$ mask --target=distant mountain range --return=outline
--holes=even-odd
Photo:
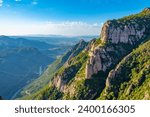
[[[6,36],[0,36],[0,47],[3,48],[7,48],[5,47],[10,48],[25,47],[29,47],[36,48],[40,50],[45,50],[51,48],[55,48],[56,46],[48,44],[44,42],[41,42],[33,40],[29,40],[22,38],[13,38]]]
[[[65,36],[57,35],[59,36],[55,35],[48,35],[46,36],[42,35],[44,36],[40,35],[34,35],[32,36],[20,36],[20,38],[23,38],[31,40],[35,40],[38,41],[36,40],[43,42],[45,42],[52,45],[61,45],[65,47],[67,46],[74,45],[80,41],[82,39],[84,39],[86,41],[90,41],[91,39],[99,37],[99,36],[94,35],[96,36]],[[12,38],[18,38],[18,36],[16,37],[17,36],[12,36]]]
[[[30,84],[24,89],[19,98],[20,99],[24,99],[53,100],[62,99],[85,100],[90,100],[101,99],[105,100],[120,99],[150,99],[150,61],[150,8],[146,8],[141,12],[137,14],[124,17],[120,19],[107,21],[103,26],[101,33],[101,37],[94,39],[87,43],[82,40],[76,45],[66,54],[60,59],[58,59],[52,64],[49,67],[44,73],[44,74],[35,81]]]
[[[0,36],[0,96],[2,96],[4,100],[5,99],[11,99],[16,97],[19,92],[23,87],[32,81],[37,78],[43,73],[50,63],[51,63],[59,56],[60,56],[66,52],[70,46],[68,46],[65,48],[60,45],[56,45],[48,44],[48,43],[35,40],[31,40],[23,38],[13,38],[6,36]]]

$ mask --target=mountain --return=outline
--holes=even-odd
[[[7,48],[5,47],[10,48],[25,47],[31,47],[36,48],[40,50],[45,50],[51,48],[56,48],[56,46],[54,45],[46,44],[48,43],[33,40],[29,40],[22,38],[13,38],[6,36],[0,36],[0,48]]]
[[[87,45],[87,42],[83,41],[85,40],[80,40],[80,42],[74,46],[69,50],[68,51],[66,54],[61,57],[58,58],[54,63],[50,64],[46,71],[37,79],[35,80],[24,88],[22,90],[19,97],[26,97],[31,95],[39,90],[43,87],[47,85],[52,79],[56,71],[60,68],[65,64],[69,64],[67,63],[70,58],[72,58],[77,55],[83,50],[84,50]]]
[[[65,47],[68,45],[68,46],[73,45],[77,43],[82,39],[86,40],[84,41],[89,41],[93,38],[96,38],[100,36],[96,35],[98,36],[94,35],[96,36],[68,36],[54,35],[46,35],[48,36],[42,35],[38,36],[34,35],[36,36],[23,36],[19,38],[25,38],[31,40],[38,40],[42,42],[45,42],[51,45],[61,45]]]
[[[49,44],[45,42],[41,41],[38,41],[38,39],[33,40],[29,38],[28,39],[21,37],[16,37],[14,38],[6,36],[0,36],[0,49],[15,48],[27,48],[29,47],[38,49],[38,50],[47,55],[51,58],[55,60],[57,56],[65,53],[68,48],[70,48],[69,45],[65,48],[58,44],[57,45],[55,44]]]
[[[138,95],[136,99],[141,99],[141,97],[145,97],[142,99],[149,99],[149,92],[145,92],[145,88],[149,87],[149,73],[150,69],[147,65],[149,62],[149,58],[144,56],[149,56],[149,52],[150,28],[150,8],[146,8],[141,12],[137,14],[128,16],[120,19],[107,21],[103,26],[100,36],[100,38],[91,40],[85,48],[85,49],[80,52],[74,56],[68,58],[68,60],[59,68],[51,79],[50,83],[40,90],[33,94],[21,99],[82,99],[80,100],[87,99],[89,100],[94,99],[131,99],[135,96]],[[139,91],[144,92],[140,97]],[[129,95],[133,93],[133,97]],[[135,54],[134,57],[130,55]],[[135,57],[141,57],[138,59]]]
[[[0,95],[5,99],[12,99],[16,97],[22,89],[25,86],[31,82],[39,77],[45,70],[48,66],[50,64],[59,56],[61,56],[66,51],[68,47],[66,48],[62,48],[58,45],[47,44],[47,43],[34,40],[30,40],[22,38],[13,38],[6,36],[0,36]]]

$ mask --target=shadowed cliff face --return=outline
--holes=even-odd
[[[140,46],[131,53],[122,59],[122,60],[114,69],[110,71],[106,81],[106,86],[103,92],[100,97],[100,99],[141,99],[147,100],[150,99],[150,94],[149,90],[150,84],[149,85],[150,77],[150,40]]]

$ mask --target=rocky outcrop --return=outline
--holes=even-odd
[[[130,24],[125,24],[118,21],[109,21],[105,23],[102,29],[101,36],[102,41],[106,42],[108,41],[115,44],[122,43],[127,43],[132,45],[134,44],[141,39],[142,39],[146,36],[144,34],[146,30],[146,27],[143,25],[141,29],[142,30],[138,30],[139,25],[138,23],[132,24],[128,23]]]
[[[59,89],[59,90],[63,92],[66,86],[67,81],[68,80],[62,79],[68,75],[69,74],[64,74],[64,76],[60,75],[55,76],[53,83],[53,85]]]
[[[101,37],[102,41],[106,42],[110,42],[115,44],[122,43],[127,43],[132,45],[136,43],[138,41],[145,38],[145,37],[150,30],[149,26],[150,24],[150,16],[149,18],[150,12],[150,8],[146,8],[139,14],[133,15],[126,17],[123,18],[118,20],[112,20],[108,21],[103,25],[101,33]]]
[[[94,47],[94,44],[89,50],[89,59],[86,66],[86,78],[88,79],[92,78],[92,75],[96,74],[100,71],[106,72],[106,70],[109,70],[113,65],[117,64],[118,60],[124,56],[128,51],[127,47],[126,49],[120,46],[119,50],[115,48],[118,46],[122,44],[131,46],[131,48],[135,46],[138,43],[143,41],[146,37],[150,35],[150,9],[148,8],[147,8],[144,10],[139,14],[134,15],[117,20],[114,20],[108,21],[103,25],[101,33],[101,42],[107,44],[103,47],[98,47],[100,46]],[[115,57],[120,54],[118,57],[119,58]],[[116,53],[120,52],[119,53],[119,54]]]
[[[146,8],[142,11],[142,12],[150,14],[150,8],[148,7]]]
[[[96,48],[95,50],[91,51],[89,55],[90,57],[88,61],[87,62],[86,69],[85,73],[86,71],[86,76],[84,76],[88,79],[92,78],[93,73],[94,74],[97,74],[98,72],[102,70],[102,71],[106,71],[107,67],[112,65],[112,57],[111,59],[110,55],[107,54],[107,49],[103,48]],[[102,61],[105,59],[107,61]]]
[[[89,52],[90,54],[89,53],[89,58],[86,65],[86,72],[85,70],[86,74],[86,79],[91,79],[93,75],[98,73],[99,71],[106,72],[108,70],[117,63],[120,59],[122,57],[128,53],[128,50],[125,49],[128,47],[123,47],[120,45],[108,45],[110,46],[102,47],[98,47],[93,50],[94,51]]]

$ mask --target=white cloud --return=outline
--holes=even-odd
[[[3,0],[0,0],[0,7],[3,6]]]
[[[68,21],[64,22],[58,22],[60,23],[52,22],[36,22],[38,23],[33,22],[33,23],[22,22],[18,23],[20,22],[13,23],[9,22],[5,23],[0,22],[1,27],[0,28],[0,35],[19,35],[36,34],[43,34],[47,35],[50,34],[57,35],[74,36],[91,35],[99,35],[102,25],[98,23],[88,24],[90,23],[80,22],[81,21],[77,22],[78,21],[71,22]]]
[[[54,33],[64,35],[95,35],[99,34],[100,29],[101,25],[97,23],[90,24],[88,23],[82,22],[78,22],[74,21],[76,22],[72,22],[66,21],[68,22],[64,22],[58,23],[48,22],[46,25],[47,28]]]

